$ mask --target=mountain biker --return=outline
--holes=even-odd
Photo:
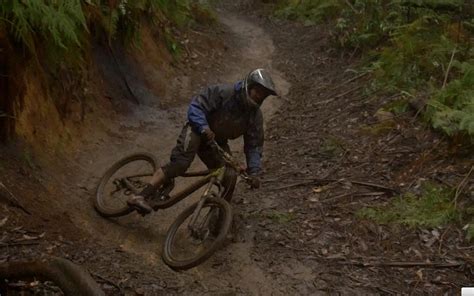
[[[158,169],[141,192],[132,196],[127,202],[129,206],[134,207],[142,213],[150,213],[152,209],[146,199],[168,180],[183,174],[190,167],[196,153],[209,169],[217,168],[223,165],[212,148],[210,141],[215,140],[224,150],[229,151],[228,140],[243,136],[247,167],[246,171],[253,178],[257,178],[261,170],[261,160],[264,137],[262,112],[260,106],[268,95],[277,95],[272,78],[265,69],[255,69],[246,75],[244,79],[233,84],[224,84],[208,86],[199,94],[193,97],[188,109],[186,122],[177,140],[177,144],[171,152],[170,162]]]

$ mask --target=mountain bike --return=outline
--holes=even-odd
[[[198,202],[184,210],[171,225],[167,233],[163,248],[162,257],[165,263],[174,269],[187,269],[198,265],[206,260],[218,249],[225,239],[232,222],[232,211],[229,203],[234,191],[238,175],[252,186],[256,186],[255,181],[242,170],[238,162],[226,151],[219,146],[216,142],[212,142],[212,146],[221,157],[225,165],[217,169],[183,173],[180,177],[200,177],[198,180],[176,192],[172,192],[175,186],[175,179],[171,180],[165,184],[152,196],[147,200],[154,210],[169,208],[206,185],[205,189]],[[117,217],[126,215],[136,210],[127,205],[126,201],[130,195],[139,193],[145,186],[147,181],[153,174],[157,168],[157,160],[149,153],[138,153],[126,157],[120,160],[107,170],[100,181],[96,191],[94,205],[99,214],[105,217]]]

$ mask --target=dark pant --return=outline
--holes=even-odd
[[[214,169],[225,165],[215,150],[208,144],[206,139],[192,130],[190,124],[186,123],[178,137],[176,146],[172,150],[170,158],[170,162],[162,167],[164,173],[167,178],[173,178],[183,174],[189,167],[194,159],[194,158],[197,153],[199,157],[209,169]],[[230,150],[226,140],[225,142],[218,142],[219,145],[225,150],[229,152]]]

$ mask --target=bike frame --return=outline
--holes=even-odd
[[[222,193],[222,183],[226,169],[233,169],[237,171],[240,171],[240,165],[233,159],[231,155],[221,148],[216,142],[210,143],[215,147],[222,158],[227,165],[214,170],[207,170],[191,172],[186,172],[179,176],[184,178],[193,177],[202,177],[191,184],[174,193],[170,193],[168,198],[164,201],[150,200],[150,203],[155,210],[160,209],[164,209],[172,206],[181,201],[193,193],[207,184],[208,186],[202,196],[207,197],[212,187],[217,186],[219,190],[218,194]],[[150,176],[150,174],[142,175],[131,176],[124,178],[124,181],[127,186],[133,193],[137,194],[136,190],[131,182],[127,178]],[[241,177],[248,182],[249,179],[248,175],[244,172],[240,172]],[[205,201],[205,198],[201,198],[197,210],[200,210]]]
[[[208,195],[213,185],[218,186],[220,191],[221,183],[223,179],[226,167],[224,165],[223,167],[210,171],[209,170],[196,172],[189,172],[180,176],[185,178],[192,177],[204,177],[197,180],[191,184],[186,186],[180,190],[174,193],[171,193],[168,200],[162,204],[157,204],[156,207],[159,208],[166,208],[170,207],[184,199],[207,184],[208,185],[206,189],[203,194],[203,196]]]

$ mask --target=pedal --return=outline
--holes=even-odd
[[[170,196],[168,195],[157,194],[151,198],[148,202],[148,203],[155,211],[161,208],[162,205],[167,202],[170,198]]]

